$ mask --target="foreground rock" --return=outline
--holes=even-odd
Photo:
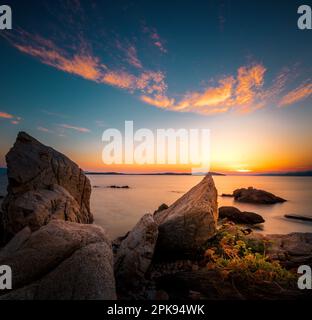
[[[116,298],[113,268],[113,256],[110,242],[102,228],[94,225],[84,225],[58,220],[54,220],[47,225],[32,233],[29,227],[23,228],[0,252],[0,265],[6,264],[11,266],[12,270],[14,290],[2,295],[0,299],[9,300],[23,300],[52,299],[63,300],[106,299],[110,300]]]
[[[268,235],[263,237],[263,240],[265,240],[266,246],[266,252],[269,257],[273,260],[279,260],[281,264],[287,268],[298,268],[301,264],[312,265],[312,233],[290,233],[292,234],[280,235]]]
[[[19,133],[16,141],[13,147],[6,156],[8,171],[8,194],[4,200],[2,205],[3,213],[3,228],[6,234],[6,239],[11,237],[26,226],[29,226],[33,231],[46,224],[54,218],[83,223],[92,223],[93,217],[90,211],[90,202],[91,186],[89,180],[78,166],[64,155],[49,147],[45,146],[35,139],[23,132]]]
[[[236,189],[233,193],[234,198],[236,201],[243,202],[261,204],[272,204],[285,202],[286,200],[266,191],[262,190],[259,190],[252,187],[248,187],[250,188],[245,189],[247,188]]]
[[[146,273],[151,264],[158,235],[158,227],[151,214],[145,214],[133,229],[127,235],[121,242],[115,256],[115,263],[114,265],[117,289],[120,294],[129,296],[133,292],[142,290],[142,281],[144,281]]]
[[[298,263],[311,265],[312,234],[273,235],[265,236],[251,231],[246,233],[246,229],[231,222],[226,222],[220,226],[216,235],[206,243],[204,253],[198,256],[196,260],[186,260],[154,263],[151,272],[151,277],[155,283],[154,287],[159,291],[167,292],[169,299],[198,300],[239,300],[258,299],[265,300],[270,299],[274,300],[285,299],[311,299],[312,295],[311,290],[300,290],[297,285],[298,277],[297,271]],[[304,247],[299,249],[300,242]],[[289,265],[289,261],[294,262]]]
[[[233,222],[241,224],[255,224],[264,223],[265,221],[261,215],[251,212],[243,212],[238,209],[238,208],[230,206],[219,207],[219,218],[223,219],[225,218]]]
[[[179,199],[167,209],[159,211],[154,215],[156,221],[159,225],[159,234],[156,247],[156,252],[157,256],[166,256],[170,258],[181,255],[192,255],[210,238],[216,233],[216,223],[218,218],[217,201],[217,191],[211,176],[207,175],[202,181]]]
[[[201,269],[201,270],[190,272],[191,271],[186,271],[164,276],[157,280],[157,286],[167,292],[170,300],[189,300],[194,299],[192,293],[196,290],[197,295],[196,300],[254,300],[283,300],[306,299],[311,299],[311,297],[307,291],[303,292],[294,286],[291,288],[284,289],[277,282],[264,281],[260,283],[246,281],[245,278],[238,275],[230,275],[226,280],[221,273],[215,270]]]

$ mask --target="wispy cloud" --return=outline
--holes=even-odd
[[[137,68],[143,68],[142,64],[137,55],[137,51],[135,47],[133,45],[129,47],[128,48],[127,53],[128,57],[128,60],[129,64],[130,64]]]
[[[300,86],[289,92],[285,95],[282,98],[279,103],[279,107],[283,107],[294,104],[308,97],[312,94],[312,83],[304,83],[300,85]]]
[[[287,84],[292,76],[289,68],[284,68],[273,80],[270,85],[265,86],[265,76],[267,69],[263,64],[255,63],[251,65],[238,67],[236,75],[223,77],[213,86],[209,86],[200,91],[188,92],[178,101],[163,94],[151,95],[153,96],[143,95],[140,97],[141,101],[159,108],[180,112],[193,112],[205,115],[224,113],[233,110],[242,113],[250,112],[267,106],[273,104],[280,100],[278,106],[284,106],[293,104],[308,97],[312,94],[312,83],[308,82],[285,94]],[[281,93],[284,93],[284,97],[280,99]]]
[[[9,119],[13,119],[14,117],[14,116],[8,113],[0,111],[0,118]]]
[[[112,45],[117,52],[122,53],[120,61],[116,64],[105,61],[94,53],[92,45],[81,35],[76,39],[73,35],[74,43],[70,43],[65,47],[59,44],[58,40],[48,39],[17,28],[14,32],[1,34],[18,50],[37,59],[42,63],[67,73],[101,84],[109,85],[129,92],[138,96],[140,101],[158,108],[179,112],[193,112],[205,115],[224,113],[232,110],[245,113],[250,112],[267,106],[273,103],[281,107],[290,105],[306,98],[312,94],[312,85],[311,81],[306,82],[295,89],[286,92],[286,85],[289,81],[291,72],[288,68],[284,69],[268,84],[265,78],[268,70],[262,63],[256,63],[240,66],[235,73],[216,77],[217,81],[209,81],[209,86],[172,96],[168,92],[166,73],[162,70],[153,70],[147,69],[139,58],[138,50],[135,45],[136,40],[132,41],[124,40],[114,40]],[[148,27],[144,24],[143,31],[149,39],[161,52],[166,53],[165,43],[155,28]],[[7,118],[14,124],[18,124],[22,120],[2,111],[0,118]],[[89,129],[62,124],[63,129],[70,129],[82,132],[89,132]],[[58,115],[51,112],[42,111],[50,115]]]
[[[52,131],[47,128],[40,126],[38,126],[37,129],[39,131],[47,133],[52,133]]]
[[[74,130],[78,132],[85,133],[87,133],[92,132],[88,129],[83,127],[79,127],[67,124],[60,124],[59,127],[66,129]]]
[[[130,62],[141,70],[138,74],[131,73],[123,69],[114,69],[110,68],[98,57],[93,55],[91,51],[86,49],[87,46],[82,46],[81,52],[72,53],[59,47],[51,40],[46,39],[38,35],[31,34],[25,31],[20,30],[13,36],[9,36],[9,40],[13,46],[22,52],[38,59],[43,63],[65,72],[79,76],[85,79],[110,85],[122,89],[126,89],[132,92],[138,91],[150,94],[154,93],[161,94],[166,89],[165,76],[163,72],[159,71],[152,71],[143,68],[136,56],[136,49],[133,47],[128,48],[128,57]]]
[[[18,125],[22,119],[21,117],[15,116],[6,112],[2,111],[0,111],[0,118],[8,120],[14,125]]]
[[[153,45],[157,48],[163,53],[167,53],[167,50],[165,46],[165,42],[160,36],[156,28],[145,26],[147,25],[143,25],[143,32],[148,35],[149,38]]]
[[[180,101],[176,101],[165,96],[156,96],[153,98],[142,96],[141,100],[152,105],[170,110],[182,112],[194,112],[207,115],[208,114],[223,113],[228,111],[231,109],[235,109],[244,112],[250,111],[259,106],[259,101],[264,91],[262,90],[264,79],[264,75],[266,70],[262,64],[255,64],[251,66],[244,66],[239,68],[236,76],[228,76],[219,80],[217,85],[208,87],[202,91],[188,92]]]
[[[46,110],[42,109],[44,110],[41,110],[41,112],[47,115],[56,117],[61,118],[68,118],[69,116],[67,115],[55,112],[53,112]]]
[[[72,55],[60,48],[51,40],[46,39],[38,35],[34,35],[22,30],[17,30],[16,36],[11,36],[10,41],[13,45],[15,47],[22,52],[37,58],[43,63],[63,71],[80,76],[88,80],[97,81],[101,76],[101,71],[99,70],[100,62],[98,58],[93,56],[89,53],[84,52],[76,53]]]
[[[124,71],[120,71],[110,71],[106,73],[103,77],[101,82],[107,84],[114,86],[119,88],[126,89],[132,92],[137,91],[137,90],[143,93],[154,94],[152,93],[159,94],[163,94],[167,87],[165,80],[165,76],[162,72],[146,71],[142,72],[138,77],[134,75]]]
[[[138,57],[138,55],[136,47],[132,44],[131,44],[127,41],[126,43],[122,43],[120,40],[116,40],[116,45],[117,49],[121,51],[125,56],[125,61],[130,65],[136,68],[141,69],[143,68],[143,64],[142,63]]]
[[[159,108],[169,108],[173,106],[174,104],[174,99],[171,99],[165,96],[157,95],[153,97],[142,95],[139,99],[145,103],[155,106]]]

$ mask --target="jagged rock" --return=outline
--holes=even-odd
[[[157,257],[167,257],[171,258],[182,255],[192,255],[209,239],[216,233],[216,223],[218,219],[217,200],[217,191],[215,187],[214,182],[211,176],[207,175],[202,181],[179,199],[167,209],[156,213],[154,216],[156,221],[159,225],[159,234],[156,247]]]
[[[6,264],[12,268],[13,284],[13,290],[3,294],[0,299],[7,300],[24,299],[28,300],[47,299],[75,299],[79,300],[86,299],[116,299],[113,269],[113,256],[110,242],[102,228],[97,226],[79,224],[57,220],[53,220],[47,225],[32,233],[28,227],[19,232],[0,252],[0,265]]]
[[[279,260],[282,265],[288,268],[296,268],[303,264],[312,265],[312,233],[289,233],[291,234],[279,235],[267,235],[262,238],[265,240],[266,246],[266,254],[273,260]]]
[[[60,186],[56,185],[52,185],[49,189],[44,189],[28,191],[14,198],[14,201],[7,203],[6,208],[10,213],[6,218],[7,225],[10,226],[10,232],[14,234],[26,226],[29,226],[33,232],[46,224],[52,219],[60,219],[66,221],[81,223],[85,223],[85,218],[80,209],[80,207],[76,200],[69,194],[69,192]]]
[[[116,254],[114,266],[115,272],[117,289],[121,294],[126,293],[140,289],[140,285],[151,263],[158,234],[158,226],[154,220],[153,216],[150,214],[145,214],[140,220],[134,228],[127,235],[124,239],[122,239]]]
[[[222,218],[220,219],[226,218],[231,221],[236,223],[247,224],[257,224],[265,222],[265,221],[261,215],[251,212],[243,212],[238,209],[238,208],[230,206],[224,206],[219,208],[219,218]]]
[[[246,189],[247,188],[236,189],[233,193],[235,201],[251,203],[264,204],[273,204],[288,201],[284,199],[273,194],[263,190],[259,190],[252,187],[250,187]]]
[[[57,218],[84,223],[92,223],[93,217],[90,211],[90,202],[91,186],[89,180],[78,166],[64,155],[42,144],[38,141],[24,132],[20,132],[13,147],[6,156],[8,180],[8,194],[4,200],[2,205],[4,230],[9,238],[24,227],[30,222],[31,228],[37,228],[49,222],[51,218]],[[47,213],[51,208],[51,214]],[[67,208],[68,204],[72,208]]]

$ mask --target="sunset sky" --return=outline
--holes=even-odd
[[[15,139],[18,131],[25,131],[69,156],[85,170],[136,172],[187,170],[188,166],[105,166],[102,161],[102,132],[109,127],[123,130],[125,120],[134,120],[135,129],[146,128],[207,128],[211,130],[211,167],[213,171],[228,172],[259,172],[312,170],[311,122],[312,118],[312,30],[298,30],[297,25],[297,9],[302,1],[133,1],[47,1],[4,1],[13,8],[13,30],[0,31],[0,166],[5,166],[5,155]]]

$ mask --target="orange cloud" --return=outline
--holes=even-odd
[[[221,78],[216,85],[207,87],[200,90],[186,93],[178,100],[168,96],[167,91],[166,74],[161,71],[146,70],[139,59],[135,46],[126,41],[126,45],[116,42],[117,49],[121,50],[124,54],[122,61],[127,62],[127,65],[112,68],[104,63],[100,58],[92,54],[91,46],[85,40],[81,39],[72,46],[73,51],[61,49],[52,41],[37,35],[30,34],[22,30],[17,30],[16,33],[6,33],[4,37],[15,47],[19,50],[38,59],[43,63],[68,73],[76,75],[85,79],[105,84],[134,93],[138,94],[142,102],[161,108],[181,112],[194,112],[206,115],[211,114],[223,113],[233,110],[244,112],[253,111],[278,101],[279,107],[292,104],[309,96],[312,92],[312,83],[302,85],[286,94],[280,100],[280,95],[285,89],[285,84],[289,79],[290,69],[284,69],[273,81],[271,86],[264,88],[264,77],[267,69],[259,62],[249,66],[242,66],[237,70],[237,74]],[[163,42],[155,29],[145,27],[144,31],[157,47],[166,53]],[[131,73],[125,68],[129,64],[137,69]],[[68,128],[83,132],[86,129],[69,126]],[[12,116],[11,120],[16,124],[21,120]],[[11,115],[0,113],[0,117],[4,118]]]
[[[14,117],[14,116],[5,112],[1,112],[0,110],[0,118],[9,119],[13,119]]]
[[[262,87],[264,79],[264,74],[266,69],[260,64],[247,68],[249,67],[240,67],[238,70],[237,82],[238,82],[236,89],[236,97],[235,104],[241,106],[248,107],[255,99],[257,94],[257,90]]]
[[[232,96],[233,86],[235,81],[233,77],[229,77],[219,81],[219,86],[215,87],[210,87],[206,89],[202,94],[197,92],[188,94],[179,104],[174,107],[175,110],[182,111],[189,111],[196,110],[199,112],[205,113],[209,112],[208,108],[209,109],[217,110],[216,106],[221,106],[222,110]]]
[[[263,102],[259,101],[264,92],[262,88],[264,81],[264,76],[266,69],[260,64],[256,64],[248,67],[244,66],[239,68],[236,77],[230,76],[224,78],[219,81],[217,86],[212,86],[207,88],[202,92],[191,92],[185,95],[183,99],[176,104],[168,103],[173,101],[167,98],[168,101],[155,101],[152,98],[148,99],[145,98],[141,100],[154,105],[167,108],[174,111],[187,112],[194,112],[206,115],[228,112],[232,108],[245,112],[257,109],[263,106]]]
[[[139,91],[144,94],[163,94],[167,87],[164,73],[160,71],[156,71],[144,70],[137,56],[137,52],[135,46],[130,46],[125,50],[128,62],[140,70],[139,74],[135,75],[124,70],[124,68],[113,70],[108,67],[97,57],[92,55],[91,51],[87,49],[89,47],[84,43],[82,44],[79,52],[72,55],[57,46],[53,41],[45,39],[40,36],[30,34],[24,31],[19,31],[18,35],[9,39],[13,46],[22,52],[37,58],[43,63],[59,70],[79,76],[85,79],[94,81],[98,83],[104,83],[121,89],[125,89],[132,92]],[[119,42],[119,49],[124,50]]]
[[[11,124],[18,125],[22,119],[23,118],[19,117],[13,115],[6,112],[4,112],[0,111],[0,118],[1,118],[5,119],[10,120]]]
[[[90,131],[90,130],[86,128],[73,126],[68,124],[63,124],[59,125],[59,126],[66,129],[70,129],[83,133],[89,133]]]
[[[308,97],[312,94],[312,83],[306,83],[301,85],[295,89],[291,91],[283,97],[280,101],[278,105],[280,107],[282,107],[293,104],[304,99]]]
[[[145,103],[155,106],[159,108],[168,108],[174,105],[174,99],[169,99],[168,97],[164,96],[159,96],[151,97],[143,95],[139,99]]]
[[[136,48],[133,45],[129,47],[127,51],[128,60],[129,64],[130,64],[135,67],[140,69],[143,68],[141,61],[138,59],[137,52]]]
[[[135,77],[125,72],[121,71],[122,72],[115,71],[111,71],[106,73],[103,77],[102,82],[119,88],[128,89],[133,89],[135,81]]]
[[[65,53],[64,53],[52,43],[47,42],[43,39],[38,38],[40,43],[35,43],[31,45],[16,44],[15,47],[22,52],[37,58],[43,63],[56,68],[63,71],[80,76],[88,80],[92,80],[96,81],[100,76],[99,63],[99,59],[95,57],[89,55],[77,54],[72,57],[67,57]]]

